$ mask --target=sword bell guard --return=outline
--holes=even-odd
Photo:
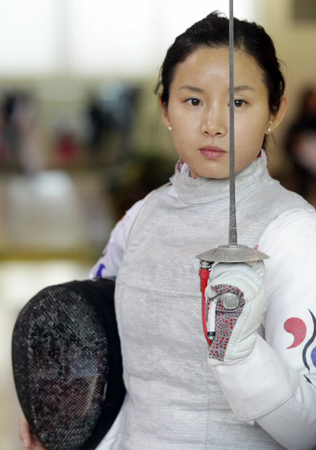
[[[255,249],[250,248],[244,245],[222,245],[215,248],[207,251],[197,255],[197,259],[202,261],[227,263],[248,262],[261,261],[270,257],[266,254]]]

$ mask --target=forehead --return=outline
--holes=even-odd
[[[185,61],[179,64],[176,68],[173,80],[174,84],[191,83],[208,84],[214,82],[218,82],[227,88],[229,84],[229,47],[214,48],[206,47],[201,47],[188,56]],[[234,58],[235,72],[234,77],[235,81],[235,85],[257,85],[257,88],[265,89],[264,76],[260,67],[252,56],[242,50],[235,49]]]

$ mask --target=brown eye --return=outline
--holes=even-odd
[[[201,102],[199,99],[195,98],[191,98],[187,100],[187,103],[191,106],[198,106],[202,103]]]
[[[237,99],[233,101],[235,102],[234,103],[237,108],[239,108],[245,104],[246,104],[246,101],[245,100]]]

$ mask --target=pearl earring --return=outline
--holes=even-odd
[[[271,133],[272,131],[272,127],[271,126],[273,123],[273,121],[269,121],[269,125],[267,129],[267,133]]]
[[[172,128],[170,125],[168,128],[171,132]]]

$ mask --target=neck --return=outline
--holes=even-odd
[[[175,174],[171,180],[178,198],[185,203],[194,204],[207,203],[229,198],[229,178],[221,179],[212,179],[199,177],[193,178],[187,165],[179,160],[176,166]],[[255,187],[265,182],[267,171],[267,158],[264,150],[260,156],[251,164],[236,175],[236,198],[242,195],[250,189],[255,189]]]

